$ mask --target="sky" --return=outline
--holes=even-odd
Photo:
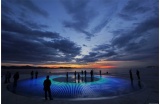
[[[35,66],[56,67],[65,67],[88,68],[121,68],[143,67],[155,65],[158,66],[159,62],[159,0],[1,0],[1,64],[9,66],[12,65],[16,65],[20,66],[27,65]]]

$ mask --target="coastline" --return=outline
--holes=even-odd
[[[159,76],[158,69],[146,69],[140,71],[141,73],[142,82],[144,83],[146,87],[142,90],[132,94],[121,96],[115,98],[107,99],[103,99],[97,100],[99,99],[81,100],[62,100],[54,99],[51,101],[45,101],[44,98],[29,97],[23,96],[18,95],[11,92],[7,90],[6,86],[8,85],[6,84],[4,84],[4,77],[1,78],[1,103],[4,104],[49,104],[53,103],[60,104],[76,104],[74,103],[81,104],[107,104],[105,103],[112,104],[142,104],[147,103],[145,104],[152,103],[158,103],[159,101]],[[30,78],[30,74],[21,74],[20,76],[20,80]],[[111,74],[118,76],[125,77],[129,77],[129,76],[126,71],[126,75],[125,73],[118,74],[114,73]],[[44,76],[49,73],[40,73],[39,76]],[[59,74],[57,73],[50,73],[52,74]],[[11,81],[12,83],[12,80]]]

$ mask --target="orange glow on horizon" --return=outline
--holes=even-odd
[[[117,66],[115,66],[112,64],[108,64],[108,62],[104,61],[99,61],[94,63],[80,64],[75,64],[77,63],[73,64],[65,63],[49,64],[42,64],[44,65],[38,64],[40,65],[36,64],[20,64],[6,63],[2,63],[2,67],[3,65],[6,66],[28,66],[26,65],[30,66],[41,67],[56,68],[64,67],[68,68],[66,67],[71,68],[98,68],[96,69],[101,68],[109,68],[107,69],[117,68]],[[112,61],[112,62],[109,63],[116,63]]]

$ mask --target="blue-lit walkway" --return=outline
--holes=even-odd
[[[81,80],[79,84],[78,81],[74,79],[74,76],[69,76],[69,80],[70,81],[66,82],[66,76],[64,75],[53,75],[49,77],[52,83],[51,88],[53,98],[63,99],[65,98],[66,99],[85,98],[83,99],[92,98],[102,98],[107,97],[105,98],[115,97],[127,94],[133,93],[143,87],[141,84],[136,81],[133,82],[133,84],[131,84],[130,80],[125,78],[118,77],[112,76],[104,76],[100,77],[99,75],[95,76],[97,75],[94,76],[94,80],[92,83],[89,75],[85,80],[85,77],[81,78]],[[44,76],[42,77],[37,78],[39,79],[28,79],[20,80],[18,81],[18,85],[16,89],[13,89],[13,84],[10,84],[7,86],[8,90],[19,95],[27,96],[40,97],[44,97],[43,85],[43,81],[47,78]]]

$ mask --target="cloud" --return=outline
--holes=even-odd
[[[65,20],[63,23],[65,27],[74,29],[74,30],[78,32],[83,33],[87,36],[87,39],[89,39],[94,36],[94,35],[87,31],[87,29],[89,25],[89,24],[93,19],[94,18],[96,17],[96,12],[92,9],[88,7],[88,5],[89,1],[84,0],[78,1],[70,0],[72,1],[65,1],[65,0],[62,2],[67,12],[70,16],[71,16],[72,20],[73,21]]]
[[[121,33],[118,37],[114,38],[112,42],[113,46],[116,46],[120,48],[124,46],[130,42],[131,40],[135,40],[141,37],[141,36],[148,35],[145,33],[148,33],[146,32],[155,28],[158,28],[159,26],[158,21],[157,23],[158,19],[157,17],[153,17],[155,18],[151,18],[146,20],[141,23],[139,23],[137,27],[131,31],[129,31],[126,33]]]
[[[112,50],[113,46],[112,48],[112,45],[108,44],[102,44],[100,45],[96,45],[96,47],[91,50],[96,51],[105,51]]]
[[[123,33],[122,33],[117,37],[112,40],[112,44],[118,51],[119,49],[119,54],[113,57],[106,59],[109,60],[125,61],[138,60],[151,60],[156,62],[158,60],[159,50],[158,52],[159,47],[158,42],[158,31],[159,25],[157,21],[159,21],[157,17],[153,17],[148,19],[140,23],[134,28],[130,31]]]
[[[48,17],[50,15],[47,13],[48,12],[40,8],[36,5],[30,0],[23,0],[25,1],[19,0],[15,0],[17,4],[21,5],[22,6],[28,10],[30,10],[30,11],[40,15],[44,17]]]
[[[101,58],[109,58],[109,57],[117,55],[117,53],[113,51],[109,51],[105,53],[100,53],[102,54],[97,57]]]
[[[3,1],[2,6],[2,22],[5,23],[6,21],[6,19],[11,20],[11,18],[15,18],[11,21],[14,22],[15,22],[15,20],[19,21],[19,23],[23,23],[22,22],[24,23],[20,25],[23,26],[25,26],[29,28],[36,29],[40,29],[49,28],[47,27],[49,26],[45,25],[38,23],[34,22],[34,20],[27,18],[29,17],[23,16],[27,14],[28,16],[28,12],[24,10],[27,10],[21,7],[22,6],[21,3],[22,3],[26,4],[24,3],[27,2],[32,3],[32,2],[28,0],[28,1],[23,1],[15,0],[13,1]],[[19,13],[21,10],[22,13],[21,14]],[[20,11],[16,10],[18,8]],[[12,26],[13,29],[15,26]],[[4,23],[3,26],[5,26]],[[32,6],[34,5],[33,3]],[[5,22],[3,22],[4,20]],[[15,19],[16,18],[18,19]]]
[[[49,26],[37,23],[36,23],[32,21],[32,22],[22,18],[20,20],[28,27],[32,28],[33,29],[42,29],[50,27]]]
[[[95,33],[93,34],[101,32],[101,30],[107,26],[112,20],[113,19],[115,14],[116,14],[118,5],[119,4],[113,1],[111,3],[111,0],[104,0],[102,5],[106,6],[105,7],[106,12],[99,11],[99,14],[102,14],[103,18],[104,19],[101,19],[99,23],[93,28],[92,33]],[[113,5],[115,6],[110,6]]]
[[[11,19],[6,18],[8,19],[6,19],[2,17],[2,30],[5,31],[18,33],[22,35],[27,36],[31,38],[33,37],[34,38],[36,36],[40,38],[44,38],[44,37],[49,38],[53,39],[51,38],[56,38],[60,37],[58,33],[48,32],[50,31],[44,31],[34,30],[28,27],[23,24],[18,22]]]
[[[89,55],[85,55],[83,58],[75,60],[79,63],[82,63],[95,62],[99,60],[95,57],[99,54],[96,52],[90,52]]]
[[[146,1],[144,0],[138,1],[140,0],[129,0],[127,4],[123,9],[122,11],[126,13],[132,14],[143,13],[144,13],[150,10],[150,8],[146,6],[142,5],[145,4]]]
[[[76,56],[80,54],[81,48],[80,46],[69,40],[60,36],[59,33],[46,31],[37,30],[33,30],[18,22],[11,19],[7,19],[1,18],[3,19],[2,24],[2,62],[12,62],[23,63],[21,62],[30,63],[42,63],[50,61],[61,62],[71,62],[74,58]]]
[[[129,0],[127,4],[126,4],[118,15],[118,17],[119,17],[124,20],[129,21],[137,20],[137,16],[136,18],[137,15],[142,15],[147,12],[151,11],[151,8],[147,5],[149,4],[145,3],[147,1],[143,0],[139,1],[140,0]]]
[[[114,33],[120,33],[114,38],[113,38],[110,44],[106,44],[96,45],[95,48],[93,48],[89,54],[84,56],[80,59],[78,59],[82,62],[94,62],[102,60],[111,61],[143,61],[147,63],[148,62],[157,63],[158,61],[159,52],[158,35],[158,27],[159,29],[158,19],[157,17],[154,17],[147,19],[142,22],[137,24],[138,25],[131,30],[125,31],[118,30],[113,32]]]
[[[84,47],[87,47],[87,45],[83,44]]]
[[[61,40],[48,41],[44,41],[43,43],[45,46],[53,48],[63,53],[65,54],[63,55],[70,56],[75,57],[75,56],[80,54],[80,50],[81,48],[75,44],[76,43],[69,41],[71,40],[63,39],[59,39]]]
[[[130,15],[119,13],[118,16],[123,19],[127,21],[137,20],[137,18],[135,17],[130,16]]]
[[[108,18],[106,19],[101,22],[96,26],[94,28],[92,31],[93,34],[94,32],[94,34],[99,32],[109,23],[110,19],[111,18]],[[111,17],[111,16],[110,15],[110,17]]]
[[[7,14],[8,15],[14,14],[14,13],[11,8],[7,5],[7,3],[3,0],[2,3],[2,15],[6,14],[5,15]]]
[[[89,52],[89,55],[82,56],[84,57],[80,59],[77,59],[78,62],[86,62],[84,63],[91,62],[95,62],[101,60],[105,60],[107,58],[112,57],[116,55],[117,55],[117,54],[111,46],[112,45],[106,44],[101,44],[103,45],[99,45],[94,48],[93,48],[91,52]]]

